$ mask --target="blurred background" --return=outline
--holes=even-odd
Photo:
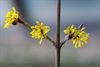
[[[34,25],[36,20],[38,20],[45,23],[45,24],[50,26],[51,30],[48,35],[53,39],[56,40],[56,0],[0,0],[0,67],[54,67],[55,65],[55,49],[52,45],[52,43],[45,39],[42,44],[42,45],[39,44],[39,40],[33,39],[31,37],[29,33],[30,31],[29,29],[20,24],[18,24],[15,26],[11,25],[8,29],[3,29],[3,27],[5,23],[5,16],[8,11],[13,7],[14,7],[21,13],[21,17],[28,23]],[[68,26],[73,24],[76,26],[78,26],[83,23],[86,28],[86,30],[89,34],[90,35],[88,43],[84,48],[75,49],[73,46],[74,46],[71,41],[69,41],[62,47],[61,54],[61,67],[100,67],[100,26],[100,0],[62,0],[61,11],[61,40],[63,40],[65,35],[64,36],[63,30]]]

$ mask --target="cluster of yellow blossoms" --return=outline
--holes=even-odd
[[[86,44],[89,36],[88,33],[87,33],[83,30],[85,30],[85,27],[82,26],[79,28],[74,27],[74,25],[67,27],[64,31],[65,34],[69,35],[68,39],[72,39],[74,45],[75,44],[74,48],[75,46],[75,48],[82,47],[83,47],[84,44]]]
[[[41,44],[43,39],[46,38],[47,34],[50,30],[50,27],[49,26],[45,26],[42,22],[36,21],[36,25],[35,26],[31,26],[32,32],[29,33],[32,35],[32,38],[39,39],[40,39],[40,44]],[[4,28],[8,28],[11,24],[16,25],[18,22],[19,16],[19,12],[17,11],[16,10],[14,7],[11,9],[12,10],[8,12],[6,16],[7,20],[6,18],[6,25],[5,23]]]
[[[74,25],[72,25],[68,27],[64,30],[64,32],[67,36],[68,34],[68,39],[67,40],[73,39],[72,40],[73,44],[75,44],[74,48],[75,46],[75,48],[82,47],[85,43],[86,45],[89,36],[88,33],[87,33],[83,30],[85,30],[85,27],[81,26],[78,28],[74,27]],[[43,39],[45,39],[47,35],[50,30],[50,27],[43,24],[42,22],[36,21],[36,25],[35,26],[31,26],[32,31],[30,33],[32,36],[32,38],[39,39],[40,39],[40,44],[41,44]],[[13,6],[12,10],[7,13],[6,18],[7,18],[6,21],[6,25],[5,23],[4,28],[8,28],[11,24],[16,25],[18,23],[19,17],[19,12],[17,11],[16,10]]]
[[[16,23],[17,24],[19,16],[19,12],[17,11],[16,10],[13,6],[12,10],[7,13],[6,18],[6,22],[5,20],[6,24],[5,23],[4,28],[8,28],[11,24]]]
[[[31,26],[32,32],[29,33],[32,35],[32,38],[39,39],[40,39],[40,44],[41,44],[43,39],[46,38],[47,34],[50,30],[50,27],[49,26],[45,26],[42,22],[36,21],[36,25],[35,26]]]

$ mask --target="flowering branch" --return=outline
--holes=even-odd
[[[24,21],[25,20],[19,19],[19,23],[20,23],[29,28],[31,28],[32,25],[29,24]],[[54,41],[48,36],[47,35],[46,39],[52,42],[55,47],[55,41]]]
[[[20,14],[13,6],[12,10],[7,13],[6,18],[6,25],[5,23],[4,28],[8,28],[11,24],[13,25],[17,25],[18,23],[22,24],[27,27],[31,29],[32,31],[30,33],[32,37],[32,38],[39,39],[40,39],[40,44],[41,44],[43,39],[46,39],[50,41],[56,49],[56,58],[55,62],[56,60],[55,67],[60,67],[60,56],[61,48],[68,40],[72,40],[73,44],[75,44],[74,47],[76,48],[83,47],[83,45],[87,43],[89,36],[90,35],[86,32],[85,31],[85,26],[84,28],[83,24],[78,27],[76,27],[73,25],[67,27],[64,31],[65,35],[65,39],[62,41],[60,41],[60,23],[61,17],[60,19],[61,15],[61,0],[57,0],[57,31],[56,42],[53,40],[47,35],[50,30],[50,27],[43,24],[42,22],[36,21],[36,25],[31,25],[26,22],[20,18]]]

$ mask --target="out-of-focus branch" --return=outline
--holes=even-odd
[[[70,41],[69,35],[66,35],[63,41],[61,41],[60,45],[63,46],[69,39]]]
[[[19,23],[20,23],[29,28],[31,28],[31,25],[27,23],[23,20],[21,18],[19,19]],[[53,41],[49,36],[45,37],[51,42],[52,42],[55,47],[55,41]]]
[[[62,46],[69,40],[65,40],[63,41],[62,41],[60,45]]]
[[[20,18],[18,20],[20,21],[18,22],[22,24],[26,27],[31,28],[31,25]]]
[[[56,44],[54,40],[52,40],[48,35],[46,38],[53,43],[53,46],[56,46]]]

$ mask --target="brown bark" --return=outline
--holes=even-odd
[[[60,54],[61,48],[56,48],[56,65],[54,66],[59,67],[60,67]]]

